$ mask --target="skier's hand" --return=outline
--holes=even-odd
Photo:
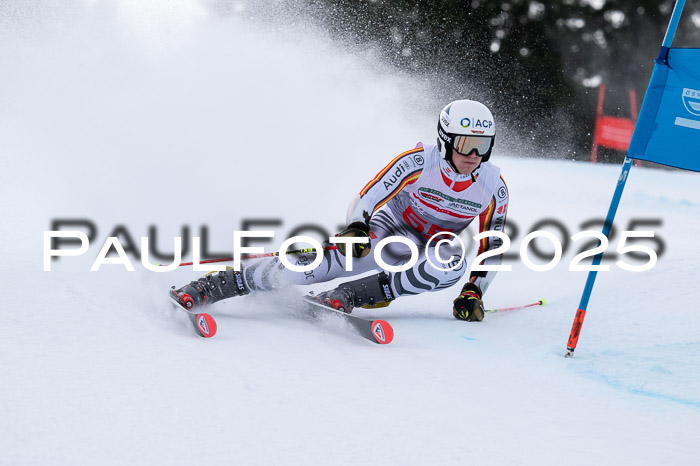
[[[338,237],[363,237],[369,239],[369,228],[365,222],[355,222],[351,224],[344,230],[336,235]],[[364,243],[358,243],[352,244],[352,253],[353,257],[360,258],[369,255],[371,244],[369,241]],[[346,245],[343,243],[337,243],[337,249],[344,257],[346,254]]]
[[[463,287],[461,293],[453,302],[453,314],[455,318],[467,321],[482,321],[484,317],[484,308],[482,299],[482,293],[478,286],[468,281]]]

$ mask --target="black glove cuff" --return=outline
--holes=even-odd
[[[358,229],[363,231],[367,234],[369,234],[370,229],[368,225],[364,222],[358,221],[359,222],[354,222],[349,225],[348,226],[345,231],[352,229]]]
[[[483,294],[479,287],[475,284],[471,282],[466,282],[468,283],[465,283],[462,289],[462,292],[467,292],[471,291],[477,293],[477,294],[480,300],[482,298]]]

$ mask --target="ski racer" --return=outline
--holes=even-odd
[[[355,307],[376,307],[386,305],[395,298],[445,289],[458,283],[466,272],[467,266],[461,248],[442,247],[436,253],[436,243],[445,237],[439,233],[450,232],[457,235],[477,218],[480,232],[492,230],[504,231],[508,201],[508,190],[498,167],[489,162],[496,134],[496,125],[490,110],[481,103],[469,100],[457,100],[447,105],[439,115],[437,145],[421,144],[397,156],[362,189],[349,206],[347,217],[347,228],[335,236],[361,238],[368,242],[350,244],[338,243],[337,249],[324,250],[322,263],[310,272],[296,272],[285,267],[276,256],[243,266],[240,271],[230,270],[211,273],[178,289],[171,290],[174,299],[188,310],[234,296],[272,289],[291,284],[307,285],[372,272],[376,273],[343,283],[334,289],[317,294],[313,299],[348,313]],[[416,263],[405,271],[386,273],[370,253],[372,246],[388,236],[401,236],[414,242],[420,254]],[[454,318],[469,321],[482,321],[484,316],[483,296],[496,272],[472,272],[453,304]],[[403,265],[409,261],[412,252],[407,244],[392,241],[381,250],[381,257],[387,265]],[[479,243],[479,254],[502,245],[501,239],[489,236]],[[297,255],[296,265],[310,264],[316,254]],[[498,254],[483,261],[484,265],[500,264],[502,258]],[[352,271],[346,270],[346,255],[353,255]]]

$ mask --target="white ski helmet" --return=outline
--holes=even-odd
[[[482,157],[482,162],[487,161],[490,157],[495,138],[495,121],[489,109],[482,103],[470,100],[457,100],[449,104],[441,111],[438,122],[438,148],[445,159],[451,162],[452,154],[451,148],[463,155],[468,155],[474,151]]]

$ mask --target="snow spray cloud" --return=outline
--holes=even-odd
[[[250,21],[246,9],[224,16],[208,2],[130,1],[66,1],[57,6],[52,2],[15,2],[12,8],[0,5],[0,52],[3,57],[0,91],[3,124],[0,133],[9,168],[25,174],[20,187],[52,216],[65,212],[97,222],[115,223],[115,216],[131,225],[154,220],[165,230],[185,222],[214,223],[226,231],[236,217],[272,215],[301,209],[314,218],[330,206],[317,201],[319,193],[343,203],[353,195],[358,181],[338,183],[339,177],[359,181],[381,166],[374,153],[392,154],[421,139],[420,127],[432,130],[433,122],[422,126],[425,90],[419,84],[392,74],[378,62],[345,51],[290,15],[278,19],[288,25]],[[282,193],[272,206],[267,200],[271,192]]]
[[[278,216],[282,212],[298,212],[297,217],[320,218],[342,210],[367,174],[379,170],[385,161],[375,158],[377,153],[392,154],[432,134],[434,109],[424,113],[426,89],[423,85],[394,74],[371,56],[360,56],[344,50],[291,11],[276,12],[259,2],[231,2],[230,10],[218,1],[105,1],[67,0],[60,2],[28,1],[0,2],[0,138],[2,142],[4,203],[41,206],[24,214],[40,232],[53,217],[85,218],[99,225],[123,223],[133,231],[140,225],[154,223],[166,238],[183,224],[215,224],[217,231],[232,231],[241,218]]]

